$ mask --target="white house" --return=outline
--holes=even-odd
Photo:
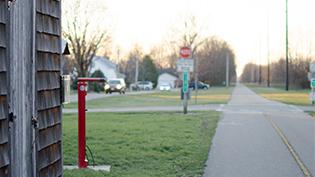
[[[96,56],[92,59],[92,63],[90,71],[91,74],[97,70],[101,70],[107,79],[112,78],[124,78],[124,75],[118,72],[117,69],[117,65],[112,62],[109,60],[103,57]]]
[[[158,79],[158,83],[157,88],[159,88],[160,84],[165,83],[169,83],[173,89],[174,87],[175,89],[176,83],[176,82],[178,79],[177,77],[172,75],[168,73],[164,73],[160,75],[159,75]]]

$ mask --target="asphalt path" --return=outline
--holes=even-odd
[[[315,119],[311,117],[300,109],[294,106],[268,100],[259,96],[243,85],[237,85],[234,90],[232,96],[231,101],[222,109],[223,113],[218,125],[212,144],[204,173],[204,177],[305,177],[310,177],[315,174]]]

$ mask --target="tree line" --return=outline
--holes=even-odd
[[[312,57],[298,56],[298,55],[290,58],[289,63],[289,84],[290,88],[299,89],[305,89],[310,87],[308,78],[309,66],[312,61]],[[241,76],[241,81],[248,83],[259,83],[263,85],[267,85],[268,79],[268,65],[260,65],[249,63],[244,67],[243,72]],[[270,63],[270,78],[269,76],[271,86],[278,87],[284,87],[286,79],[286,60],[282,58],[277,61]]]

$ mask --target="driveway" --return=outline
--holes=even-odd
[[[305,177],[310,177],[315,174],[315,119],[311,117],[298,108],[293,106],[267,100],[259,96],[243,85],[237,85],[233,92],[231,100],[223,109],[223,114],[216,131],[204,173],[204,177]]]

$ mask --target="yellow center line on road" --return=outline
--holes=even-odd
[[[272,126],[276,131],[279,136],[280,136],[283,142],[286,146],[296,162],[299,167],[304,175],[306,176],[304,177],[312,177],[312,175],[305,165],[304,164],[297,153],[294,149],[292,145],[291,145],[289,141],[283,132],[270,117],[265,114],[264,113],[264,117],[270,122]]]

